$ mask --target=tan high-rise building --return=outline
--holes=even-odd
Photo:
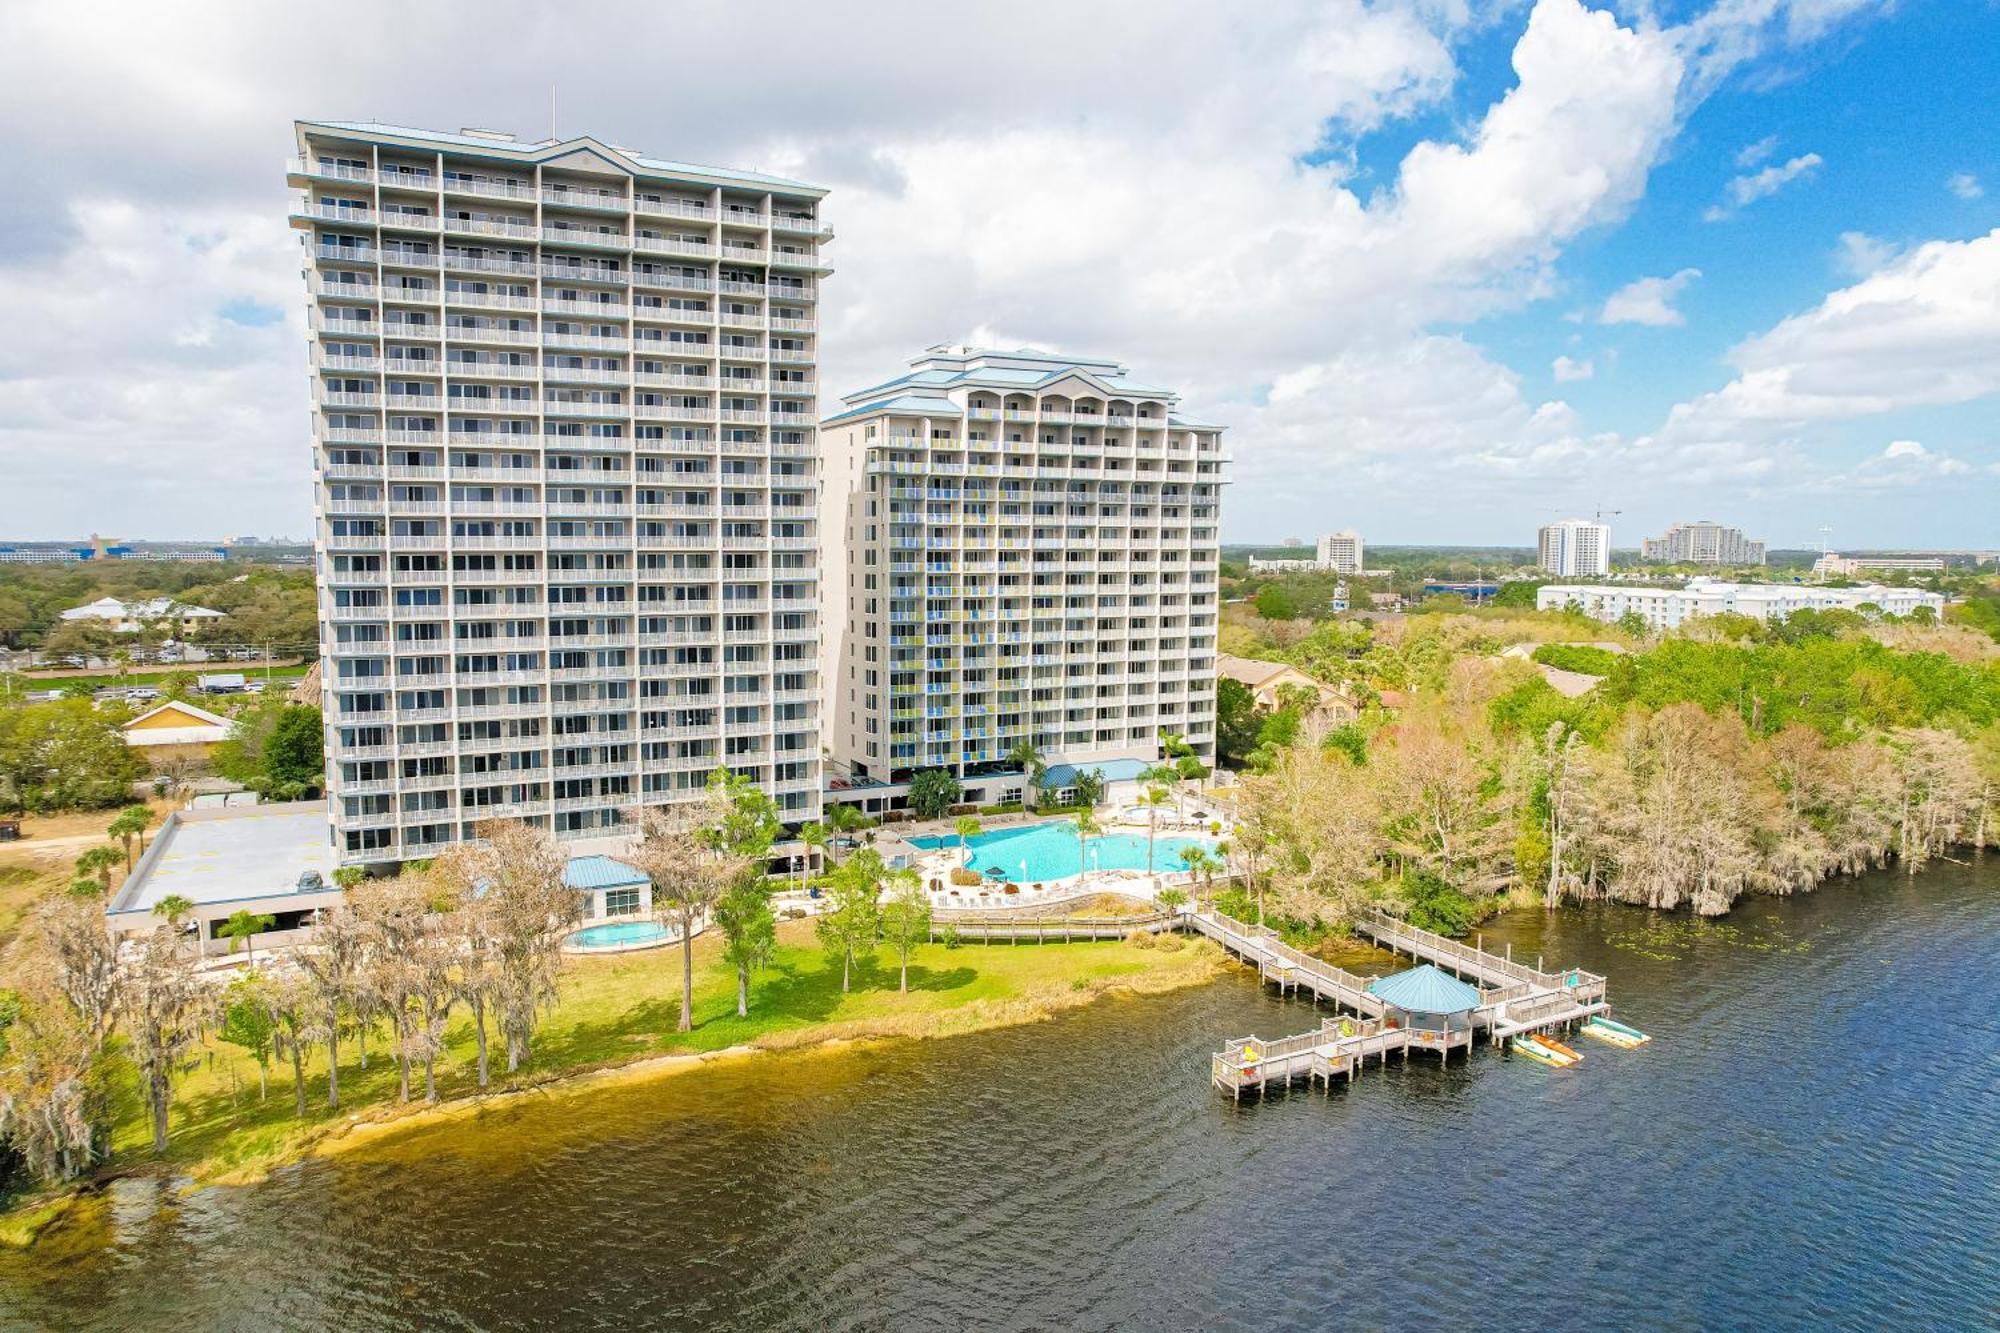
[[[621,809],[690,797],[720,765],[769,789],[789,822],[816,816],[820,778],[815,360],[824,191],[792,180],[655,159],[587,137],[531,143],[481,131],[450,134],[361,123],[300,121],[290,170],[309,290],[319,584],[329,780],[338,853],[348,863],[428,856],[492,816],[522,817],[574,840],[617,833]]]
[[[822,422],[825,521],[827,746],[841,778],[896,783],[920,769],[942,766],[966,780],[1019,771],[1008,755],[1026,740],[1052,765],[1102,766],[1114,780],[1161,755],[1161,732],[1184,736],[1202,755],[1213,755],[1220,495],[1225,478],[1222,429],[1180,415],[1173,391],[1144,385],[1115,361],[939,345],[912,360],[909,373],[843,399],[847,408]],[[1005,798],[1005,785],[986,785],[985,799]]]

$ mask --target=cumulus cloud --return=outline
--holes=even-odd
[[[1725,186],[1723,201],[1706,209],[1702,216],[1706,221],[1723,221],[1751,203],[1776,193],[1792,181],[1812,171],[1824,162],[1817,153],[1806,153],[1779,164],[1733,178]]]
[[[1984,193],[1983,187],[1975,175],[1967,172],[1958,172],[1949,177],[1946,183],[1947,188],[1956,198],[1969,201],[1981,198]]]
[[[1559,383],[1588,380],[1594,377],[1594,365],[1589,359],[1577,360],[1565,355],[1559,355],[1554,359],[1551,369],[1554,380]]]
[[[1656,327],[1679,326],[1685,322],[1684,316],[1673,304],[1685,287],[1701,276],[1699,269],[1685,268],[1669,276],[1639,278],[1612,294],[1606,301],[1599,315],[1600,322],[1607,324],[1632,323]]]
[[[0,444],[0,532],[23,535],[305,527],[308,482],[306,373],[297,248],[282,226],[292,116],[369,117],[450,129],[470,122],[543,135],[540,87],[560,86],[563,133],[587,131],[664,156],[796,174],[832,187],[826,211],[837,232],[822,309],[822,381],[835,392],[880,380],[922,346],[991,329],[1014,341],[1115,356],[1184,391],[1191,410],[1230,423],[1244,481],[1231,493],[1228,536],[1348,478],[1436,506],[1435,469],[1478,475],[1452,503],[1506,504],[1510,482],[1534,489],[1618,454],[1615,437],[1587,432],[1566,403],[1531,401],[1513,372],[1439,326],[1514,308],[1559,289],[1554,265],[1577,236],[1625,216],[1691,109],[1725,72],[1796,36],[1808,0],[1726,0],[1679,28],[1587,8],[1577,0],[1535,0],[1511,52],[1513,82],[1489,105],[1459,103],[1454,48],[1501,19],[1453,1],[1269,3],[1256,19],[1193,1],[1076,6],[1049,0],[952,10],[950,22],[910,24],[902,7],[868,2],[791,15],[763,52],[783,73],[744,97],[740,70],[723,61],[685,63],[665,84],[652,76],[666,20],[634,8],[628,42],[576,43],[571,13],[527,0],[417,6],[353,0],[342,22],[400,36],[362,61],[300,61],[318,20],[289,7],[244,5],[206,25],[159,5],[15,6],[0,46],[0,111],[16,130],[0,169]],[[1350,167],[1360,137],[1404,117],[1442,111],[1454,130],[1418,142],[1384,180],[1359,181]],[[741,15],[710,5],[675,10],[670,33],[683,49],[723,48],[741,39]],[[965,78],[964,52],[1007,51],[1005,79]],[[175,134],[133,135],[162,105],[174,108]]]
[[[1750,448],[1799,437],[1806,428],[1909,409],[1965,403],[2000,392],[2000,228],[1980,238],[1926,243],[1731,351],[1736,377],[1721,389],[1674,407],[1657,438],[1660,443]]]

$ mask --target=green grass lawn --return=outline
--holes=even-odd
[[[735,977],[718,963],[719,942],[711,935],[695,942],[695,1030],[678,1033],[680,953],[676,947],[570,961],[559,1004],[537,1033],[533,1062],[510,1080],[497,1038],[492,1036],[494,1089],[663,1054],[708,1052],[736,1045],[784,1046],[841,1036],[941,1035],[1026,1019],[1121,984],[1162,989],[1205,979],[1216,968],[1216,951],[1205,942],[1173,941],[1174,948],[1146,947],[1123,941],[1036,945],[922,945],[912,957],[909,994],[899,993],[895,954],[887,948],[857,972],[851,993],[840,992],[840,970],[818,949],[808,922],[782,924],[774,962],[753,978],[750,1017],[735,1014]],[[370,1038],[369,1068],[360,1070],[358,1044],[350,1037],[342,1043],[341,1113],[327,1113],[324,1047],[307,1064],[308,1117],[295,1118],[290,1064],[272,1066],[268,1101],[258,1102],[256,1066],[246,1051],[212,1042],[177,1084],[168,1163],[205,1178],[282,1161],[349,1114],[387,1110],[397,1103],[397,1073],[384,1025]],[[120,1078],[114,1166],[135,1166],[152,1161],[149,1123],[128,1070]],[[457,1012],[438,1074],[441,1101],[476,1093],[476,1053],[469,1015]],[[413,1093],[422,1097],[421,1070],[413,1070]]]

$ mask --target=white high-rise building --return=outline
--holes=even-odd
[[[1362,572],[1365,562],[1364,542],[1361,536],[1351,529],[1320,536],[1317,545],[1317,564],[1338,573],[1356,575]]]
[[[1763,565],[1766,561],[1765,544],[1761,541],[1746,538],[1741,529],[1703,520],[1671,525],[1660,538],[1650,538],[1642,540],[1642,558],[1648,562],[1720,565]]]
[[[1543,526],[1538,533],[1538,562],[1542,568],[1560,576],[1603,576],[1609,573],[1611,539],[1608,525],[1581,519],[1569,519]]]
[[[815,333],[824,190],[775,177],[658,160],[587,137],[531,143],[481,131],[450,134],[361,123],[300,121],[290,170],[309,286],[319,585],[329,786],[338,854],[349,864],[429,855],[494,816],[520,817],[574,839],[616,833],[622,808],[687,798],[723,765],[770,790],[789,822],[815,817],[819,804]]]
[[[1050,765],[1103,766],[1114,781],[1160,756],[1160,732],[1182,734],[1203,755],[1213,755],[1220,491],[1225,478],[1222,428],[1181,416],[1172,390],[1146,386],[1115,361],[939,345],[913,360],[909,373],[843,399],[847,408],[821,423],[827,516],[823,550],[830,622],[825,647],[829,755],[850,778],[896,784],[920,768],[944,767],[967,779],[1007,771],[1009,751],[1032,740]]]

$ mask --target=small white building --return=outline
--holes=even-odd
[[[584,915],[587,920],[598,921],[647,916],[652,912],[652,887],[649,878],[635,867],[606,855],[586,855],[571,858],[564,868],[564,883],[587,898]]]
[[[1801,610],[1855,610],[1868,604],[1902,617],[1925,605],[1941,615],[1945,601],[1941,595],[1916,589],[1869,585],[1847,588],[1781,584],[1746,584],[1694,578],[1683,588],[1600,585],[1549,584],[1537,590],[1537,607],[1542,610],[1573,608],[1603,622],[1615,622],[1627,614],[1637,614],[1654,630],[1673,629],[1696,617],[1733,613],[1764,621],[1779,619]]]
[[[116,633],[134,635],[150,625],[163,625],[184,636],[225,617],[223,612],[162,598],[131,602],[105,597],[97,601],[63,611],[60,618],[67,622],[89,621],[102,623]]]

